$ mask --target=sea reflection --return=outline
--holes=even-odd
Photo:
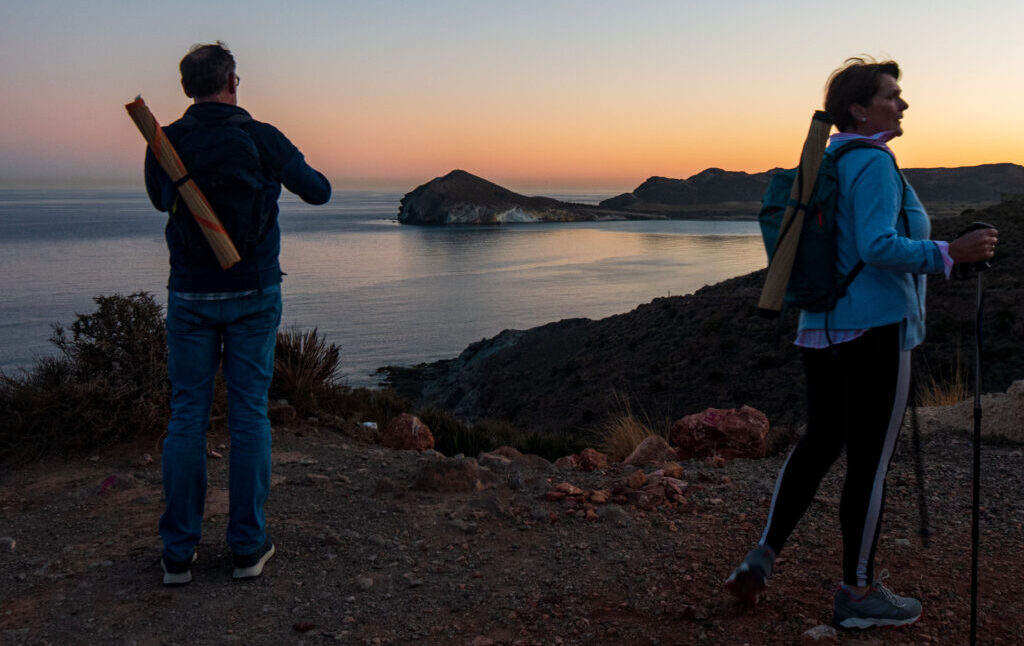
[[[598,318],[625,312],[656,297],[691,293],[702,286],[763,267],[766,262],[755,222],[647,221],[459,227],[408,227],[394,223],[399,194],[342,191],[325,207],[310,207],[289,196],[282,199],[282,267],[286,273],[284,325],[318,329],[342,348],[343,370],[355,386],[375,383],[374,369],[387,364],[405,365],[454,356],[470,343],[512,327],[522,329],[570,317]],[[117,193],[8,194],[0,196],[0,261],[4,298],[0,300],[0,369],[10,370],[54,351],[47,342],[51,322],[70,323],[76,313],[91,311],[94,295],[149,290],[164,303],[168,261],[162,238],[164,217],[151,210],[144,195],[136,191]]]

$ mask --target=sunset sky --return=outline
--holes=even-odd
[[[4,0],[0,12],[0,187],[141,186],[142,140],[122,106],[140,93],[163,124],[179,117],[190,101],[181,93],[177,63],[192,44],[222,39],[234,51],[241,79],[240,102],[255,118],[276,124],[338,187],[406,190],[458,167],[517,190],[571,188],[631,189],[649,176],[687,177],[709,166],[753,172],[795,164],[812,112],[821,106],[825,78],[848,57],[864,53],[900,62],[907,110],[903,138],[892,144],[904,168],[1024,161],[1024,2],[1013,0],[796,1],[580,0],[240,1]]]

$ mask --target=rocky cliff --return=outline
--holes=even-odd
[[[444,176],[436,178],[407,193],[400,202],[398,221],[404,224],[437,225],[456,224],[496,224],[518,222],[563,222],[605,219],[626,219],[630,215],[619,211],[608,211],[589,205],[572,204],[545,197],[532,197],[521,195],[463,170],[454,170]]]
[[[621,411],[623,401],[629,401],[633,411],[657,423],[711,407],[732,408],[747,404],[765,412],[773,425],[800,425],[804,414],[804,378],[799,354],[793,346],[795,314],[787,311],[780,321],[767,321],[756,314],[756,303],[763,276],[761,271],[704,288],[691,295],[656,299],[630,312],[600,320],[570,319],[523,331],[507,330],[495,337],[471,345],[456,358],[409,368],[390,368],[390,379],[397,390],[422,402],[434,404],[470,419],[501,418],[524,429],[579,437]],[[979,218],[1000,228],[1000,244],[994,268],[986,274],[984,385],[986,391],[1002,391],[1024,371],[1024,202],[1011,202],[935,222],[934,237],[949,241],[969,222]],[[918,382],[947,381],[958,369],[966,376],[972,366],[976,282],[934,279],[930,283],[928,297],[928,341],[914,353]]]

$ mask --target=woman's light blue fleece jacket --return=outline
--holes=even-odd
[[[912,187],[904,183],[889,152],[882,148],[861,148],[847,152],[838,163],[839,190],[837,212],[839,270],[848,274],[861,258],[866,265],[852,282],[845,295],[830,313],[800,312],[799,330],[826,329],[833,330],[859,330],[901,322],[901,348],[907,351],[921,343],[925,335],[925,308],[926,274],[944,272],[942,253],[937,244],[929,240],[931,223],[923,206]],[[911,232],[908,239],[903,220],[900,216],[901,193]],[[833,150],[841,144],[833,143],[827,150]]]

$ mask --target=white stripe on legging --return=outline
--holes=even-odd
[[[777,476],[776,481],[771,500],[767,519],[763,533],[759,541],[759,545],[765,545],[765,543],[769,529],[771,526],[775,510],[776,502],[785,472],[789,462],[799,443],[796,443],[791,449]]]
[[[883,448],[877,468],[863,530],[860,553],[856,573],[858,586],[865,586],[872,582],[866,580],[867,564],[879,520],[886,475],[906,409],[910,378],[910,351],[901,351],[900,353],[896,392]]]

